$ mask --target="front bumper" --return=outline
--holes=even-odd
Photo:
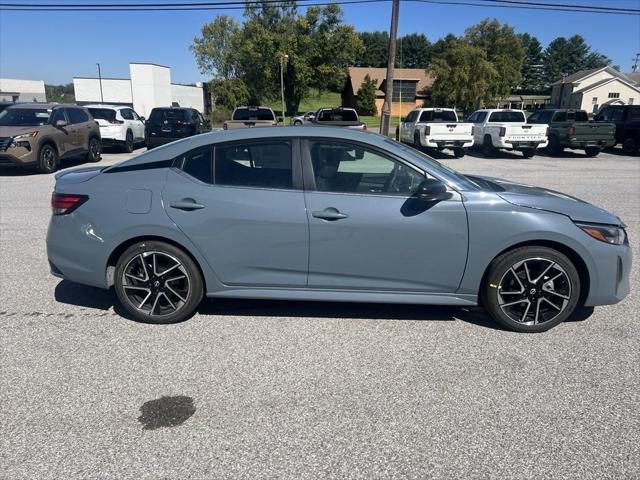
[[[590,272],[590,290],[585,302],[586,306],[608,305],[617,303],[623,300],[630,291],[630,274],[632,266],[632,256],[631,249],[628,244],[615,246],[592,240],[599,243],[597,250],[591,252],[594,270]]]
[[[30,144],[30,148],[22,147],[10,147],[3,151],[0,151],[0,165],[9,165],[21,167],[29,166],[35,164],[37,161],[37,153],[36,148]]]

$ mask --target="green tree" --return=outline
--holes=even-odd
[[[520,38],[509,25],[501,24],[495,19],[491,20],[487,19],[465,30],[465,38],[469,44],[482,50],[485,54],[487,61],[491,63],[498,74],[489,86],[489,93],[494,99],[506,97],[510,93],[512,88],[520,84],[522,76],[522,70],[525,56],[525,52]]]
[[[69,83],[64,85],[45,85],[45,91],[46,97],[48,102],[65,103],[75,103],[75,94],[73,84]]]
[[[375,102],[376,96],[377,83],[367,73],[360,88],[357,93],[356,107],[359,115],[370,116],[376,115],[377,111]]]
[[[361,67],[387,67],[388,55],[389,37],[387,32],[377,31],[372,32],[359,32],[358,35],[363,45],[363,49],[356,59],[354,65]]]
[[[412,33],[399,38],[398,41],[398,52],[396,58],[396,63],[399,68],[426,68],[431,59],[431,44],[424,34]]]
[[[543,63],[544,57],[542,46],[537,38],[526,33],[519,35],[519,37],[524,49],[525,54],[522,71],[522,80],[517,90],[524,93],[534,94],[543,93],[545,90]]]
[[[284,85],[287,113],[297,112],[299,104],[312,86],[322,90],[340,87],[345,80],[347,66],[352,65],[363,47],[362,42],[351,26],[344,25],[340,6],[334,5],[309,7],[303,16],[298,13],[295,2],[272,3],[264,2],[250,4],[245,10],[244,23],[235,30],[232,23],[228,28],[212,28],[223,23],[218,16],[213,24],[206,24],[192,45],[201,72],[224,77],[220,72],[225,71],[234,78],[241,79],[247,87],[250,102],[260,103],[264,99],[278,98],[280,91],[280,61],[284,63]],[[231,46],[230,53],[219,45]],[[213,48],[198,48],[202,45],[211,45]]]
[[[579,35],[575,35],[567,39],[564,37],[558,37],[550,43],[544,53],[544,79],[547,86],[560,79],[563,74],[571,74],[581,70],[605,67],[611,65],[611,60],[603,54],[592,50],[583,37]]]
[[[445,37],[438,40],[432,44],[430,49],[431,51],[431,58],[435,58],[442,55],[449,46],[454,42],[459,39],[453,34],[449,33]]]
[[[220,79],[215,79],[210,82],[210,91],[211,89],[214,104],[218,107],[222,107],[231,110],[238,106],[249,104],[250,95],[246,86],[241,79],[230,79],[218,78]]]
[[[488,103],[495,98],[494,94],[495,86],[499,78],[499,73],[496,68],[487,58],[487,52],[478,46],[472,45],[464,39],[449,40],[442,54],[435,58],[427,69],[427,73],[435,77],[431,94],[431,101],[434,105],[461,108],[466,111],[477,108],[483,103]]]
[[[236,60],[234,55],[235,51],[235,47],[233,43],[237,38],[240,28],[236,19],[225,15],[220,15],[215,18],[213,22],[206,24],[201,28],[201,37],[195,37],[190,49],[194,55],[199,69],[203,73],[208,74],[217,78],[228,79],[232,78],[235,74]]]

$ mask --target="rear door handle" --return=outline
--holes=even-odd
[[[312,212],[312,216],[323,220],[332,221],[348,218],[348,215],[340,212],[336,208],[330,207],[322,211],[316,211]]]
[[[170,202],[170,207],[173,208],[188,211],[196,210],[205,208],[205,205],[197,203],[194,199],[184,199],[183,200]]]

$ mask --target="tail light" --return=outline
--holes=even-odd
[[[65,215],[71,213],[88,200],[89,196],[85,195],[65,194],[53,193],[51,199],[52,215]]]
[[[475,126],[472,126],[471,129],[471,135],[473,136],[475,133]]]
[[[500,137],[505,137],[506,135],[506,127],[500,127],[499,134]]]
[[[570,127],[567,129],[567,133],[569,136],[573,136],[575,132],[575,128],[574,127]]]
[[[545,136],[547,136],[548,138],[549,134],[550,129],[548,125],[545,132]]]
[[[223,130],[228,130],[228,126],[226,122],[223,124]]]
[[[430,134],[430,128],[431,128],[428,124],[426,127],[425,125],[425,130],[424,132],[425,136],[431,135]]]

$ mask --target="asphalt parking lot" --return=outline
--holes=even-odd
[[[638,261],[632,272],[632,294],[619,305],[597,308],[589,318],[576,318],[544,334],[525,335],[501,331],[481,310],[416,306],[250,301],[205,302],[196,316],[183,324],[164,326],[138,324],[116,315],[111,293],[58,280],[49,274],[44,247],[54,177],[1,169],[0,182],[0,479],[27,479],[402,478],[640,478],[640,289]],[[560,159],[540,155],[528,160],[508,153],[498,160],[471,156],[443,161],[461,171],[502,177],[564,191],[613,211],[627,223],[636,259],[640,258],[640,158],[605,152],[595,159],[571,153]],[[104,165],[124,159],[126,154],[104,154]]]

